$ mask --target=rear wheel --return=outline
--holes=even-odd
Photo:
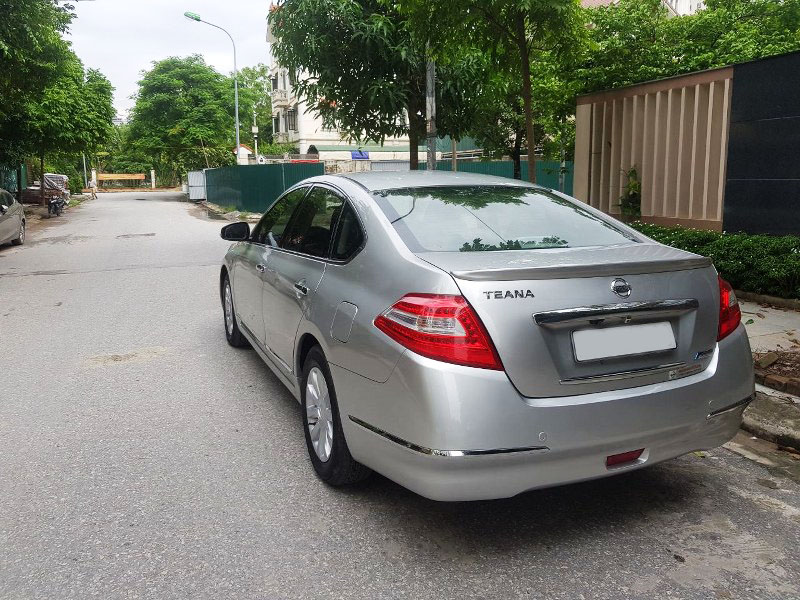
[[[302,420],[308,452],[313,466],[318,476],[325,482],[333,486],[340,486],[354,483],[364,479],[371,474],[371,470],[353,459],[350,453],[343,433],[336,395],[327,361],[321,349],[317,346],[310,350],[305,362],[301,380]]]
[[[232,290],[229,278],[226,273],[223,280],[222,297],[226,339],[230,345],[236,347],[245,347],[249,345],[239,329],[234,309],[232,294]]]
[[[24,220],[22,220],[20,226],[19,232],[18,233],[18,237],[12,241],[12,245],[23,245],[25,238],[25,229],[26,225]]]

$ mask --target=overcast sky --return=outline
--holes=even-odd
[[[182,15],[186,11],[196,12],[204,19],[227,29],[236,41],[239,68],[267,62],[266,20],[270,0],[95,0],[76,2],[77,17],[72,23],[70,36],[75,52],[87,68],[97,68],[108,77],[115,88],[115,106],[120,117],[124,117],[134,103],[130,98],[136,91],[142,70],[149,69],[152,62],[171,56],[203,55],[207,62],[223,73],[230,73],[233,69],[233,55],[230,41],[224,33],[205,24],[188,20]]]

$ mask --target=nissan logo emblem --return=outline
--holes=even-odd
[[[617,278],[612,281],[611,285],[611,289],[614,293],[622,298],[626,298],[630,296],[632,289],[629,283],[625,280],[621,278]]]

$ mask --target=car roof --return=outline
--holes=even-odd
[[[463,186],[495,186],[518,187],[540,187],[523,181],[500,177],[464,172],[430,171],[374,171],[367,172],[337,175],[333,177],[348,179],[360,185],[369,191],[424,187]]]

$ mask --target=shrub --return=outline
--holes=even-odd
[[[644,234],[662,243],[711,258],[721,276],[730,282],[735,289],[754,293],[765,294],[786,298],[800,298],[800,236],[778,236],[722,233],[678,227],[665,227],[637,222],[631,225]]]

